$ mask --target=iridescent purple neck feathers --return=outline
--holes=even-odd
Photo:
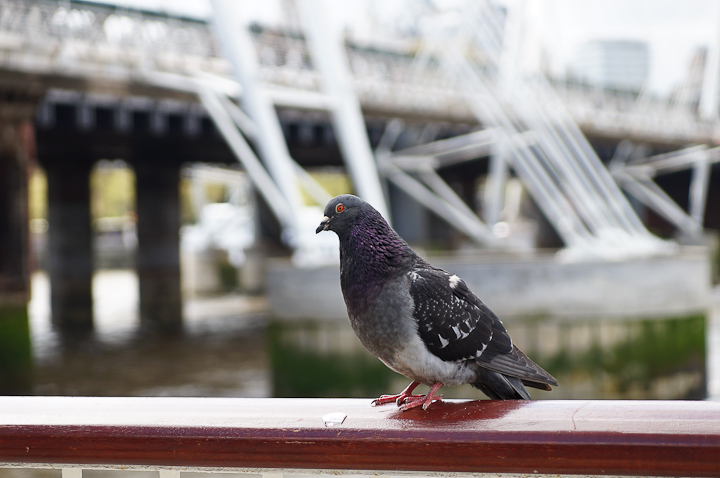
[[[349,307],[350,302],[361,308],[377,295],[388,280],[404,272],[419,259],[406,243],[387,223],[378,212],[371,208],[367,208],[352,225],[338,234],[340,239],[341,277],[341,285]]]

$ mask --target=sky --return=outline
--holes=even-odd
[[[683,81],[692,55],[699,46],[714,44],[720,56],[720,0],[503,0],[513,7],[520,7],[524,13],[527,40],[538,52],[542,50],[553,74],[559,76],[564,75],[578,48],[588,40],[640,40],[648,43],[650,52],[650,70],[647,88],[655,93],[666,94]],[[370,23],[389,16],[404,16],[404,8],[410,8],[416,0],[357,0],[350,2],[330,0],[331,6],[343,5],[335,11],[336,21],[348,24],[353,22]],[[210,0],[99,0],[108,3],[207,19],[213,14]],[[277,23],[281,15],[281,0],[236,0],[243,3],[249,15],[260,23]],[[433,0],[439,5],[457,5],[461,0]],[[368,13],[373,9],[377,12],[373,15]]]
[[[563,73],[578,47],[585,42],[595,39],[606,40],[640,40],[649,43],[651,57],[648,89],[658,92],[667,92],[683,80],[692,55],[697,47],[720,42],[720,1],[714,0],[543,0],[536,2],[544,5],[540,12],[542,19],[538,19],[540,41],[548,50],[548,55],[553,73]]]

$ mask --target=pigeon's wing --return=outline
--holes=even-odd
[[[414,269],[410,274],[410,291],[414,304],[414,317],[417,322],[419,334],[431,353],[446,361],[461,361],[485,357],[491,359],[498,354],[510,353],[513,348],[511,340],[497,316],[476,296],[470,291],[464,281],[457,276],[436,268]]]
[[[435,268],[421,268],[410,271],[410,292],[414,305],[414,318],[417,323],[419,335],[431,353],[446,361],[460,361],[474,360],[482,367],[527,381],[526,385],[539,387],[532,382],[548,383],[557,386],[557,381],[523,354],[513,343],[499,318],[470,290],[462,279],[443,270]]]

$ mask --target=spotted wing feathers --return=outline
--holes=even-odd
[[[417,323],[419,335],[431,353],[446,361],[462,362],[472,360],[483,368],[520,379],[525,385],[546,389],[548,384],[557,385],[557,381],[523,354],[512,342],[501,321],[477,296],[470,291],[464,281],[457,276],[440,269],[429,267],[413,269],[410,273],[410,292],[414,305],[414,318]]]
[[[419,334],[430,351],[441,359],[448,361],[462,361],[481,358],[485,354],[489,355],[512,352],[512,342],[499,320],[487,306],[469,290],[463,280],[440,269],[428,268],[412,270],[411,275],[410,291],[414,304],[414,317],[417,322]]]

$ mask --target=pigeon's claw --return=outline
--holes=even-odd
[[[424,399],[426,395],[406,395],[404,396],[399,396],[396,400],[396,406],[401,407],[405,404],[414,401],[418,399]]]
[[[401,400],[407,397],[400,394],[396,395],[382,395],[376,399],[371,402],[371,406],[379,406],[384,405],[395,402],[396,403]],[[398,402],[398,406],[400,405]]]
[[[383,395],[376,399],[370,404],[373,406],[378,406],[387,404],[395,402],[399,406],[407,400],[411,398],[419,398],[424,396],[418,395],[412,395],[412,391],[419,385],[419,382],[414,381],[400,393],[395,395]]]
[[[395,402],[401,411],[404,411],[421,406],[425,411],[433,402],[442,400],[442,395],[435,395],[442,385],[439,381],[434,384],[426,395],[413,395],[412,393],[419,384],[417,381],[414,381],[400,393],[396,395],[383,395],[372,402],[372,406],[377,406]]]
[[[390,403],[396,399],[397,395],[381,395],[381,396],[371,402],[372,407],[373,406],[377,406],[384,405]]]
[[[422,405],[424,410],[428,408],[430,404],[437,401],[441,401],[445,397],[442,395],[437,395],[433,397],[429,402],[426,395],[413,395],[403,400],[402,403],[398,403],[398,406],[402,412],[403,411],[413,408],[415,408]]]
[[[406,411],[410,409],[422,406],[423,410],[426,410],[433,402],[442,400],[442,395],[434,395],[439,389],[442,385],[440,382],[436,382],[431,388],[429,392],[424,396],[410,400],[405,401],[401,407],[400,405],[400,411]],[[412,396],[417,397],[419,396]]]

